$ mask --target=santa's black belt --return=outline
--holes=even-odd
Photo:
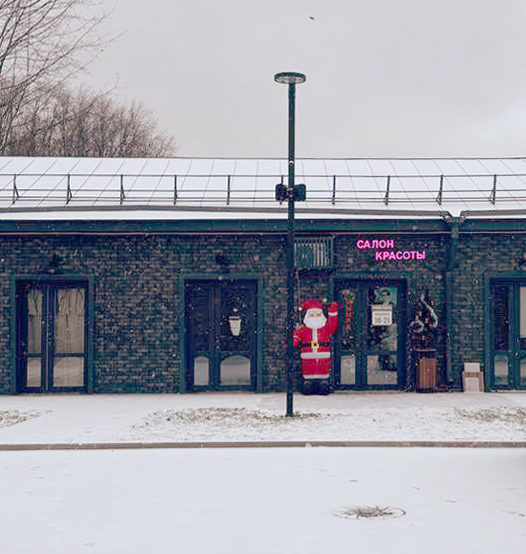
[[[310,342],[312,343],[305,344],[304,347],[311,347],[309,348],[318,347],[327,347],[331,346],[331,343],[324,343]]]

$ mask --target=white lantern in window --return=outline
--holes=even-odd
[[[240,335],[241,331],[241,326],[242,318],[234,312],[234,315],[230,316],[229,319],[230,329],[233,336],[237,337]],[[233,311],[237,313],[237,308]]]

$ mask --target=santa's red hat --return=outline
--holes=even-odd
[[[323,308],[322,302],[311,300],[310,301],[306,301],[302,303],[302,311],[306,311],[312,309],[317,309],[322,310]]]

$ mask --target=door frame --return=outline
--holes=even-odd
[[[19,321],[18,317],[20,293],[21,287],[33,284],[45,286],[82,286],[86,289],[85,338],[85,383],[83,387],[61,387],[42,391],[46,393],[65,393],[78,392],[90,394],[94,392],[94,336],[95,304],[94,300],[95,280],[92,276],[65,274],[28,274],[24,275],[13,275],[10,279],[11,319],[11,394],[18,394],[22,392],[19,380],[19,371],[20,355],[18,348],[20,337]]]
[[[179,279],[179,298],[181,299],[179,313],[179,351],[183,352],[182,361],[183,365],[179,374],[179,391],[184,392],[189,392],[194,389],[189,389],[187,385],[186,372],[189,366],[188,331],[186,322],[187,286],[199,282],[208,282],[212,284],[231,281],[251,281],[256,284],[255,299],[256,297],[257,311],[255,320],[256,336],[255,346],[256,350],[255,361],[255,378],[254,386],[250,390],[261,392],[264,386],[264,376],[262,370],[264,366],[264,339],[262,331],[264,323],[265,304],[264,285],[264,279],[262,275],[249,273],[197,273],[186,275]],[[228,387],[220,390],[228,390]]]
[[[398,364],[397,385],[366,385],[362,384],[346,385],[337,385],[337,390],[406,390],[408,381],[408,371],[411,367],[408,363],[408,339],[407,326],[409,305],[410,285],[407,275],[397,272],[387,272],[382,274],[374,274],[352,273],[338,274],[334,276],[334,288],[333,295],[336,299],[336,292],[344,283],[351,282],[358,284],[369,285],[379,282],[386,281],[391,282],[397,285],[399,290],[399,300],[402,303],[398,307],[398,347],[397,358]],[[336,374],[340,372],[341,356],[341,348],[338,340],[340,329],[339,329],[336,336],[336,341],[334,349],[334,379],[336,382]]]
[[[498,283],[519,286],[523,283],[526,287],[526,273],[512,272],[489,272],[485,275],[484,292],[484,364],[488,371],[484,371],[486,387],[492,390],[526,390],[526,387],[520,387],[520,376],[517,384],[517,375],[512,376],[515,383],[507,385],[495,385],[495,369],[494,365],[495,351],[493,342],[495,325],[493,317],[493,290]],[[519,309],[520,311],[519,298],[513,293],[511,293],[512,304],[510,304],[509,309],[510,326],[514,327],[516,331],[520,321]],[[512,352],[509,347],[508,343],[508,352]]]

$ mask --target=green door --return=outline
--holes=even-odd
[[[340,323],[335,346],[335,387],[340,388],[402,388],[406,382],[405,359],[405,288],[402,283],[390,280],[380,281],[345,281],[338,283],[337,290],[340,318]]]
[[[188,390],[255,389],[256,383],[257,308],[256,282],[244,280],[192,282],[186,286],[186,328],[187,332],[186,351],[187,362],[186,381]]]
[[[526,282],[512,282],[500,281],[495,283],[492,288],[492,323],[490,380],[494,388],[513,389],[526,389]]]

